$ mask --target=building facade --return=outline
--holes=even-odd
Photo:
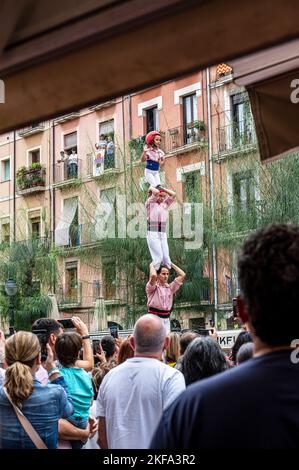
[[[147,196],[147,185],[144,179],[144,165],[140,160],[146,132],[158,129],[162,136],[162,147],[166,155],[164,168],[160,171],[162,183],[176,191],[177,205],[181,220],[190,219],[195,203],[201,205],[203,213],[203,245],[197,250],[189,250],[187,255],[173,235],[171,244],[173,260],[176,264],[187,263],[192,277],[189,285],[173,306],[173,316],[181,322],[183,328],[210,327],[215,320],[224,327],[231,316],[232,300],[237,291],[236,252],[217,244],[217,238],[209,236],[216,226],[218,234],[226,231],[220,222],[231,213],[245,214],[247,207],[259,195],[252,182],[252,170],[242,168],[239,162],[257,158],[254,130],[247,94],[233,84],[231,70],[224,64],[123,97],[103,103],[39,124],[0,137],[0,239],[3,249],[13,242],[35,237],[46,243],[57,260],[57,278],[47,293],[55,299],[56,316],[61,318],[79,314],[93,330],[104,329],[115,323],[123,327],[130,327],[137,316],[145,311],[143,289],[147,280],[150,258],[144,239],[138,245],[138,237],[129,240],[129,225],[132,221],[131,212],[137,205],[141,212]],[[173,230],[176,219],[172,215]]]

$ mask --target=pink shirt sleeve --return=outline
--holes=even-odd
[[[152,204],[156,203],[158,199],[157,198],[157,197],[153,195],[151,196],[147,199],[145,203],[145,207],[146,209]]]
[[[168,196],[164,201],[164,205],[165,203],[168,207],[174,202],[175,198],[175,197],[172,196]]]
[[[180,283],[176,278],[169,286],[170,288],[172,293],[174,294],[182,285],[182,283]]]
[[[156,285],[151,285],[149,280],[148,283],[146,285],[146,293],[148,294],[152,294],[156,289]]]

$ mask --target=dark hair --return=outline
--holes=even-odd
[[[101,338],[101,345],[105,353],[106,357],[106,359],[112,357],[115,352],[116,348],[115,344],[115,340],[111,335],[107,335]]]
[[[96,399],[101,384],[105,376],[110,370],[110,368],[104,367],[97,367],[92,370],[92,381],[94,389],[94,399]]]
[[[252,337],[249,331],[241,331],[237,337],[235,342],[232,348],[230,358],[233,363],[236,364],[236,358],[239,350],[242,345],[249,342],[252,342]]]
[[[248,360],[253,357],[253,342],[250,342],[243,344],[240,348],[238,352],[236,360],[237,364],[239,364]]]
[[[197,337],[199,337],[199,334],[196,332],[191,330],[182,334],[180,338],[180,353],[182,356],[185,352],[189,344]]]
[[[169,273],[170,271],[170,269],[165,265],[161,265],[157,271],[156,270],[157,274],[160,274],[162,269],[164,268],[168,270]]]
[[[290,345],[293,338],[299,337],[299,317],[297,312],[299,303],[299,226],[292,224],[272,224],[252,234],[244,244],[238,262],[239,279],[242,297],[247,308],[248,314],[257,336],[265,343],[273,346]],[[286,311],[288,315],[288,320],[283,322],[283,318]]]
[[[228,369],[229,365],[223,352],[218,344],[214,339],[207,337],[198,337],[191,342],[187,348],[182,360],[182,366],[181,371],[185,378],[186,386],[194,382],[214,375]]]
[[[66,367],[74,365],[77,359],[82,346],[82,338],[80,334],[76,332],[65,332],[57,337],[55,344],[55,349],[57,357],[62,366]]]
[[[57,335],[60,333],[60,329],[63,329],[63,326],[56,320],[52,318],[40,318],[35,321],[32,325],[31,330],[33,333],[37,330],[46,330],[46,342],[47,342],[51,334],[53,333]]]

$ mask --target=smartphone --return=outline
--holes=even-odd
[[[232,301],[233,303],[233,317],[236,318],[238,317],[237,304],[237,299],[235,298],[234,297]]]
[[[37,329],[36,330],[32,330],[32,334],[33,332],[38,338],[40,343],[41,349],[41,362],[46,361],[47,357],[47,350],[46,345],[48,341],[47,329]]]
[[[116,326],[110,326],[110,332],[111,336],[115,337],[113,338],[118,338],[118,327]]]
[[[98,353],[100,353],[100,340],[93,340],[92,342],[93,350],[93,354],[96,355]]]
[[[204,336],[209,336],[209,331],[211,330],[207,329],[199,328],[195,330],[201,335]]]
[[[59,319],[58,322],[62,325],[64,329],[73,328],[74,328],[74,325],[71,319]]]

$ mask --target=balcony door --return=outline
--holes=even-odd
[[[197,105],[197,100],[196,93],[183,97],[183,126],[184,140],[184,144],[192,144],[197,140],[198,136],[198,129],[194,127],[194,123],[198,120]]]
[[[74,303],[78,302],[78,271],[77,262],[73,262],[75,263],[70,263],[66,265],[66,298],[65,300],[70,303]]]

